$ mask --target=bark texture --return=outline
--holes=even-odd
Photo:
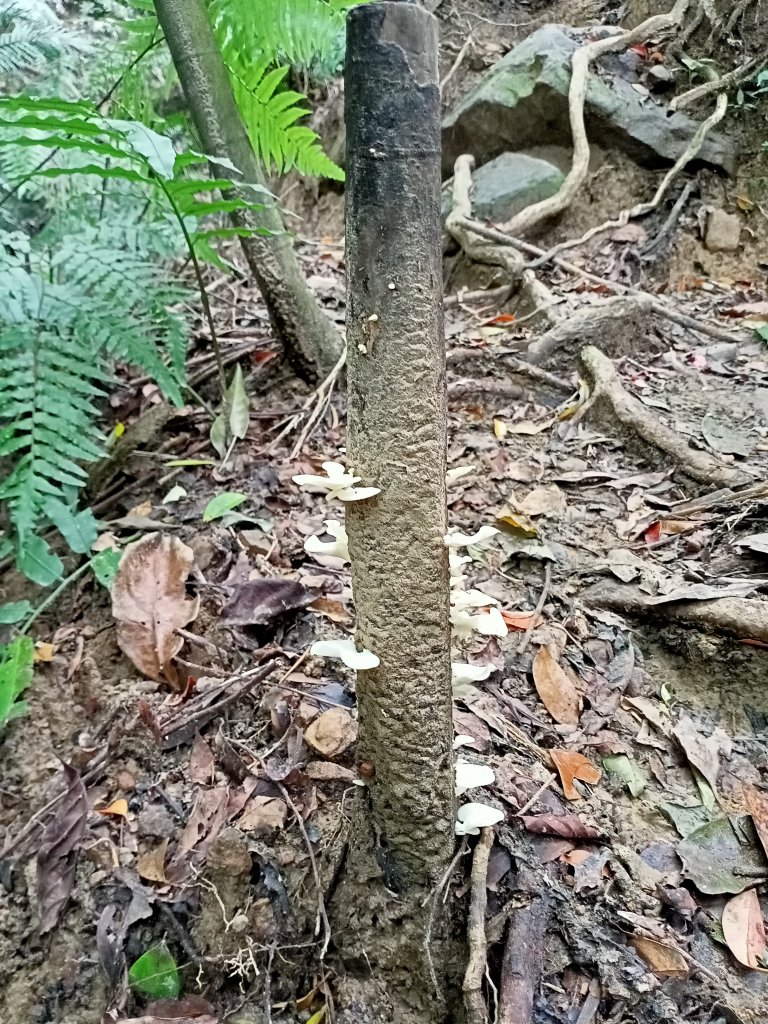
[[[388,2],[361,5],[349,13],[346,68],[348,333],[349,455],[354,472],[382,490],[377,498],[347,505],[347,520],[360,643],[380,656],[380,668],[358,674],[361,758],[375,767],[369,790],[378,861],[390,887],[400,891],[434,882],[448,864],[453,850],[454,796],[451,707],[448,558],[445,547],[446,389],[441,287],[440,154],[436,19],[418,5]]]
[[[266,203],[262,211],[239,211],[232,215],[233,222],[240,227],[267,229],[270,235],[254,235],[240,239],[245,257],[264,298],[276,334],[283,343],[286,354],[298,373],[311,381],[330,372],[341,354],[341,339],[333,324],[323,313],[307,285],[296,258],[290,237],[285,232],[276,202],[263,195],[247,190],[246,199]],[[225,157],[235,165],[245,183],[264,186],[264,175],[252,148],[232,91],[227,70],[215,39],[204,0],[155,0],[156,10],[204,151],[211,156]],[[221,177],[231,178],[234,173],[225,168],[218,168]]]

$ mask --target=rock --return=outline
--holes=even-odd
[[[475,218],[503,222],[528,206],[557,193],[565,177],[560,170],[547,161],[521,153],[506,152],[477,169],[473,174],[472,211]],[[443,219],[447,218],[451,202],[451,190],[449,186],[443,189],[442,206]]]
[[[139,812],[137,822],[139,835],[145,837],[167,838],[174,834],[175,824],[172,816],[167,808],[160,804],[149,804]]]
[[[504,152],[545,144],[570,145],[571,139],[568,113],[568,95],[572,55],[582,42],[577,32],[552,23],[537,30],[500,60],[465,98],[444,117],[442,132],[444,177],[451,175],[455,159],[463,153],[472,153],[480,166]],[[683,113],[668,114],[668,109],[636,91],[629,75],[622,78],[617,61],[597,62],[604,75],[591,74],[587,92],[586,121],[590,141],[605,148],[618,148],[643,165],[654,167],[676,161],[700,125]],[[705,141],[697,162],[732,174],[737,155],[733,143],[719,133],[710,133]],[[612,74],[606,73],[605,64],[618,69]]]
[[[740,218],[735,214],[730,214],[721,209],[713,209],[707,220],[704,241],[706,248],[712,252],[733,252],[738,250],[740,242],[741,226]]]

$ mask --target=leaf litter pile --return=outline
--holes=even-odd
[[[500,531],[493,545],[469,547],[468,584],[500,611],[501,635],[476,637],[466,657],[478,678],[455,682],[454,719],[462,759],[494,769],[494,784],[469,795],[493,805],[501,817],[488,856],[486,934],[491,965],[501,966],[503,1006],[529,1008],[526,1020],[550,1022],[758,1022],[768,1006],[765,883],[768,876],[768,607],[759,594],[766,585],[768,424],[768,359],[760,342],[723,346],[673,327],[662,340],[650,324],[633,347],[608,350],[623,390],[695,451],[733,473],[733,487],[695,482],[675,458],[591,406],[574,352],[556,352],[545,375],[513,377],[519,397],[505,405],[509,355],[530,339],[526,324],[459,300],[448,307],[449,352],[470,350],[489,375],[479,381],[450,377],[449,523],[470,534],[489,524]],[[330,1022],[336,981],[328,913],[347,844],[350,808],[372,768],[357,762],[354,672],[308,654],[313,640],[350,638],[355,622],[348,563],[306,540],[325,531],[322,498],[294,488],[290,478],[343,458],[344,401],[338,390],[303,435],[315,399],[295,398],[296,384],[279,369],[258,303],[245,287],[236,301],[253,315],[248,346],[237,324],[221,335],[246,365],[252,409],[247,431],[224,463],[208,459],[207,426],[196,409],[181,410],[160,435],[119,470],[98,511],[110,526],[100,545],[123,553],[109,594],[95,583],[72,588],[38,625],[37,668],[27,713],[5,736],[0,824],[0,943],[5,979],[0,1020],[68,1022],[181,1020],[212,1024],[228,1019]],[[339,249],[312,254],[328,311],[343,319]],[[738,317],[755,295],[745,284],[717,305],[709,292],[689,293],[679,301]],[[466,909],[470,858],[458,859],[444,896]]]

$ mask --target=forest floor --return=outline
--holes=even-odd
[[[545,955],[535,967],[535,1024],[649,1024],[653,1022],[758,1024],[768,1004],[768,973],[761,973],[757,913],[768,919],[763,883],[768,876],[768,626],[757,596],[768,584],[768,487],[744,489],[768,477],[768,348],[757,332],[768,324],[765,288],[768,218],[759,204],[751,213],[748,258],[708,254],[700,243],[695,213],[686,212],[651,260],[641,258],[666,213],[595,240],[567,257],[608,285],[550,265],[537,271],[561,301],[600,304],[616,282],[639,287],[733,339],[719,340],[656,316],[610,326],[594,338],[639,406],[673,431],[683,452],[710,455],[734,483],[692,479],[677,463],[599,407],[586,408],[576,342],[556,351],[546,366],[548,379],[515,372],[511,360],[537,335],[534,323],[496,298],[449,295],[445,310],[449,365],[449,468],[472,467],[449,488],[449,524],[470,533],[487,524],[501,531],[491,546],[471,550],[467,584],[496,601],[509,631],[468,647],[468,661],[491,668],[490,678],[455,693],[455,733],[471,739],[462,756],[494,767],[496,781],[485,796],[506,813],[489,858],[487,934],[491,977],[499,984],[508,918],[525,941],[530,894],[545,892]],[[330,514],[320,497],[298,490],[290,478],[343,458],[345,399],[338,387],[318,400],[279,360],[260,295],[242,272],[209,282],[224,353],[243,362],[251,403],[250,427],[223,468],[210,454],[208,415],[197,405],[177,411],[153,442],[138,450],[97,498],[95,509],[119,544],[148,535],[176,538],[192,550],[195,571],[185,596],[168,597],[171,614],[194,593],[201,603],[184,628],[177,691],[144,677],[120,649],[109,593],[88,577],[74,583],[34,626],[39,660],[26,714],[3,739],[0,793],[0,1020],[89,1024],[98,1019],[278,1022],[332,1020],[340,968],[322,918],[333,902],[352,805],[367,768],[356,764],[354,675],[307,655],[313,639],[353,635],[354,612],[348,567],[338,558],[308,554],[302,546]],[[89,811],[72,891],[55,928],[40,935],[34,857],[45,837],[65,832],[81,797],[61,762],[84,773]],[[343,246],[337,235],[299,247],[311,285],[330,316],[344,320]],[[162,940],[180,969],[181,996],[170,981],[165,1004],[126,985],[126,967]],[[126,378],[112,401],[115,422],[127,422],[160,399],[151,384]],[[196,387],[214,401],[213,369],[202,324],[190,367]],[[458,860],[444,896],[462,914],[468,898],[470,854]],[[606,197],[599,173],[588,185],[593,223],[624,205],[616,190]],[[203,521],[209,500],[229,491],[246,496],[226,517]],[[580,233],[568,220],[543,245]],[[66,891],[65,856],[50,883]]]

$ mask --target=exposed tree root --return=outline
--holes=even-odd
[[[547,924],[550,916],[551,905],[548,896],[544,893],[533,896],[527,906],[513,909],[510,914],[501,972],[498,1024],[528,1024],[533,1018],[533,1001],[544,961],[544,950]]]
[[[446,221],[446,229],[454,238],[468,257],[477,262],[500,267],[505,273],[510,283],[517,286],[523,298],[552,324],[558,321],[560,315],[556,309],[557,304],[552,293],[536,277],[530,269],[526,269],[524,259],[516,252],[511,252],[508,246],[495,244],[493,240],[481,236],[466,226],[471,220],[471,202],[470,195],[472,183],[471,173],[474,166],[474,157],[465,154],[457,158],[454,167],[452,199],[452,209]]]
[[[719,78],[714,78],[697,86],[674,98],[668,106],[671,111],[684,109],[718,92],[724,92],[750,77],[758,68],[760,64],[765,62],[765,57],[750,59],[744,64]],[[704,121],[695,135],[695,139],[708,121]],[[711,123],[706,131],[711,130]],[[693,158],[688,156],[688,160]]]
[[[680,25],[690,5],[690,0],[677,0],[669,14],[652,16],[632,30],[585,44],[573,54],[569,96],[569,116],[574,149],[571,168],[559,191],[554,196],[532,205],[517,214],[501,227],[511,235],[524,235],[539,224],[560,214],[568,208],[586,179],[589,165],[590,148],[585,125],[585,105],[590,65],[600,57],[609,53],[621,52],[631,46],[674,29]]]
[[[471,876],[471,894],[468,927],[469,958],[463,983],[464,999],[468,1024],[488,1024],[489,1018],[487,1007],[483,995],[482,988],[487,968],[487,946],[485,928],[485,918],[487,903],[487,875],[489,858],[494,839],[493,828],[483,828],[474,852]]]
[[[572,313],[570,317],[556,325],[530,344],[523,358],[537,365],[545,364],[550,357],[567,343],[576,340],[580,341],[604,330],[608,325],[638,317],[651,311],[653,301],[650,295],[619,296],[605,300],[595,305],[584,306]]]
[[[465,379],[448,383],[448,398],[449,402],[471,397],[484,396],[490,396],[502,399],[519,399],[525,396],[524,389],[515,382],[490,378],[484,379]]]
[[[757,599],[743,598],[721,598],[705,601],[680,601],[655,604],[652,598],[631,586],[602,584],[591,588],[582,594],[582,600],[587,607],[598,608],[645,618],[662,619],[703,630],[721,633],[743,640],[749,640],[768,645],[768,602]]]
[[[565,393],[572,394],[575,389],[574,384],[520,358],[517,354],[504,349],[474,348],[461,348],[448,351],[448,366],[477,359],[481,359],[487,362],[489,358],[502,360],[513,373],[521,375]]]
[[[535,266],[546,261],[554,255],[565,250],[582,245],[597,235],[625,226],[629,221],[649,214],[660,205],[670,186],[684,168],[698,155],[709,131],[724,118],[728,105],[728,98],[726,92],[721,92],[717,99],[716,107],[712,114],[700,124],[696,132],[683,153],[662,179],[652,199],[638,203],[618,214],[616,218],[605,222],[590,229],[577,239],[563,242],[552,248],[539,260],[530,265]],[[706,83],[707,86],[714,85],[716,89],[722,86],[722,82]],[[686,93],[681,99],[691,94]]]
[[[740,0],[740,2],[736,3],[733,10],[730,15],[725,27],[724,35],[730,35],[734,30],[737,24],[745,15],[747,11],[757,0]]]
[[[640,254],[642,259],[650,259],[662,249],[663,244],[669,236],[677,223],[691,195],[697,187],[695,180],[688,180],[685,185],[680,195],[674,204],[663,224],[655,236],[645,246]]]
[[[580,418],[593,410],[602,412],[610,425],[619,425],[644,442],[667,455],[681,471],[696,481],[722,487],[730,487],[749,482],[751,477],[742,470],[727,465],[705,452],[692,449],[684,438],[660,422],[649,409],[625,390],[618,377],[613,363],[597,348],[588,345],[580,354],[582,369],[591,389],[590,397],[578,414]]]
[[[719,341],[729,343],[749,341],[747,334],[736,334],[722,329],[705,321],[699,321],[678,311],[660,299],[651,296],[652,301],[651,310],[654,314]],[[474,220],[464,219],[461,226],[481,236],[516,249],[536,257],[541,257],[547,255],[544,250],[533,244],[511,236],[497,229],[488,227]],[[557,256],[553,256],[550,261],[570,273],[601,285],[619,294],[637,296],[650,294],[640,289],[631,287],[596,275],[575,264]]]

